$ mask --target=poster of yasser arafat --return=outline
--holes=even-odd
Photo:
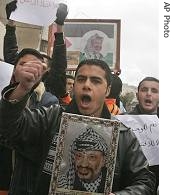
[[[63,113],[60,126],[59,134],[57,142],[55,159],[54,162],[52,175],[49,192],[49,195],[95,195],[105,195],[111,192],[115,165],[118,145],[119,129],[120,123],[117,121],[92,117],[73,114]]]

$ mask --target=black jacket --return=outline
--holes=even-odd
[[[3,146],[4,145],[0,145],[0,190],[8,190],[9,188],[11,178],[12,170],[12,150]]]
[[[54,105],[48,108],[42,107],[39,109],[35,109],[31,110],[25,107],[28,98],[26,95],[22,101],[15,104],[13,104],[3,99],[0,103],[0,133],[7,138],[20,155],[20,159],[24,165],[16,168],[16,180],[13,181],[13,188],[9,195],[48,195],[49,184],[51,176],[44,171],[44,167],[50,147],[55,140],[54,137],[58,132],[62,109],[59,105]],[[155,181],[154,176],[148,169],[148,164],[135,135],[127,129],[123,128],[120,132],[119,140],[118,155],[115,169],[113,185],[113,191],[118,195],[153,195],[155,186]],[[67,108],[67,112],[79,114],[76,103],[73,100]],[[110,118],[111,116],[105,105],[102,114],[102,118]]]
[[[137,104],[130,112],[126,113],[123,114],[139,115],[144,114],[146,113],[143,113],[140,109],[139,104]],[[152,113],[151,115],[157,114],[156,115],[158,116],[159,119],[159,108],[158,106],[157,113]],[[150,115],[150,114],[149,113],[149,115]]]
[[[0,189],[3,190],[8,190],[9,188],[10,183],[12,174],[12,166],[13,168],[12,161],[12,152],[11,147],[10,149],[7,143],[7,148],[5,143],[3,143],[3,139],[0,135]],[[49,107],[50,106],[58,103],[58,99],[53,95],[45,90],[44,86],[41,85],[41,82],[40,84],[31,95],[29,100],[27,104],[30,108],[37,108],[41,106]],[[13,163],[14,162],[16,161],[15,166],[21,166],[21,161],[20,161],[17,159],[21,157],[20,156],[16,151],[15,155],[15,159],[13,159]],[[15,173],[14,176],[15,178]]]
[[[6,25],[6,32],[4,37],[3,52],[4,57],[4,61],[8,63],[13,64],[15,63],[15,60],[18,53],[18,48],[16,36],[15,32],[17,27],[13,26]]]
[[[63,37],[63,33],[61,33],[57,37],[58,33],[56,33],[55,36],[55,44],[53,60],[53,66],[56,64],[60,68],[57,75],[57,79],[59,79],[60,86],[59,84],[58,86],[59,94],[61,95],[65,93],[65,84],[66,80],[65,75],[65,71],[67,66],[66,59],[66,55],[64,42]],[[4,143],[3,136],[0,136],[0,189],[7,190],[9,189],[10,179],[11,181],[12,169],[12,150],[3,146],[7,143]],[[45,86],[44,85],[40,83],[40,84],[33,92],[30,97],[30,99],[27,104],[30,108],[37,108],[41,106],[49,107],[50,106],[59,102],[57,98],[49,92],[45,90]],[[6,33],[4,37],[4,60],[10,64],[14,64],[18,51],[17,41],[15,32],[17,28],[7,25],[6,26]],[[17,152],[15,157],[16,161],[15,166],[18,167],[23,165],[22,161],[18,160],[22,157]],[[46,79],[46,84],[48,88],[50,83]],[[15,178],[16,176],[16,167],[13,176]],[[61,54],[56,56],[56,53],[60,53]],[[11,186],[13,187],[13,182]],[[26,171],[25,168],[24,171]]]

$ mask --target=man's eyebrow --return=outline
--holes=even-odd
[[[76,76],[79,77],[87,77],[97,79],[103,79],[101,77],[97,76],[89,76],[80,74]]]
[[[159,89],[154,87],[152,87],[151,90],[159,91]]]
[[[77,77],[86,77],[86,76],[81,74],[77,74],[76,78]]]
[[[102,78],[97,76],[92,76],[89,78],[95,79],[102,80]]]
[[[84,78],[82,79],[86,78],[84,79],[90,78],[92,80],[96,80],[101,81],[105,78],[97,76],[89,76],[80,74],[76,76],[77,80],[79,78]]]

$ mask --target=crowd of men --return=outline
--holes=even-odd
[[[0,104],[0,195],[48,195],[52,171],[56,148],[56,142],[58,135],[62,112],[113,120],[113,116],[118,114],[149,115],[157,115],[159,118],[159,79],[148,76],[141,80],[137,89],[137,97],[138,103],[134,109],[129,113],[125,112],[123,113],[120,107],[120,101],[119,96],[121,92],[122,84],[119,77],[113,74],[108,65],[103,59],[86,58],[79,62],[74,76],[66,75],[67,64],[66,57],[66,48],[63,31],[63,25],[68,13],[66,4],[61,3],[57,11],[55,23],[57,27],[52,58],[43,55],[37,50],[32,48],[28,48],[18,51],[18,47],[15,32],[15,22],[10,20],[6,26],[6,33],[4,39],[4,61],[14,65],[14,69],[13,74],[8,86],[3,89]],[[159,165],[150,166],[134,133],[129,129],[122,125],[119,135],[118,148],[113,179],[112,189],[108,195],[157,195],[159,188]],[[96,133],[94,129],[87,129],[87,131],[75,139],[73,147],[74,149],[73,153],[76,160],[74,167],[75,171],[71,177],[70,182],[66,182],[62,178],[61,183],[62,187],[68,190],[74,190],[100,193],[104,193],[104,183],[106,175],[99,170],[105,170],[105,159],[104,155],[107,154],[107,145],[101,137]],[[16,1],[13,1],[6,6],[7,18],[9,19],[11,12],[16,9]],[[112,82],[116,76],[117,82]],[[116,95],[113,91],[117,91]]]

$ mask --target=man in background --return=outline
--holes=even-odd
[[[142,80],[141,80],[138,86],[138,90],[136,94],[136,95],[138,102],[138,103],[133,110],[129,112],[129,114],[136,115],[146,114],[149,115],[157,115],[159,118],[159,81],[157,78],[151,77],[146,77]],[[156,179],[156,189],[158,188],[159,184],[159,165],[153,165],[155,166],[150,166],[150,170],[155,173]]]
[[[66,92],[69,93],[69,94],[72,99],[73,93],[74,79],[74,76],[72,75],[66,74]]]

